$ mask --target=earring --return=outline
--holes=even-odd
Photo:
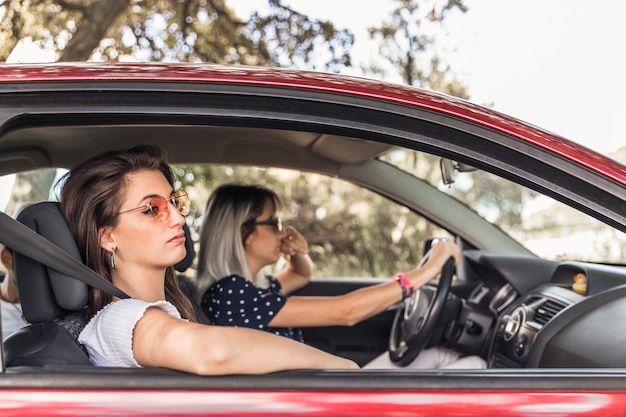
[[[116,257],[115,252],[116,248],[112,248],[111,251],[110,261],[112,269],[116,269]]]

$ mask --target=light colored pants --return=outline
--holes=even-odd
[[[459,353],[448,349],[437,347],[423,350],[411,363],[404,367],[399,366],[390,360],[388,352],[383,353],[364,366],[363,369],[386,369],[393,368],[400,369],[404,368],[409,369],[485,369],[487,365],[485,360],[477,356],[470,356],[460,357]]]

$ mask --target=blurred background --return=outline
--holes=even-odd
[[[93,62],[188,62],[297,68],[368,77],[435,90],[490,107],[552,131],[626,163],[626,142],[621,125],[626,112],[625,51],[626,25],[621,24],[626,11],[626,3],[606,0],[589,1],[573,0],[375,0],[0,0],[0,63]],[[396,261],[417,262],[420,252],[418,243],[437,229],[418,218],[407,222],[405,213],[393,211],[382,199],[317,176],[248,167],[177,167],[182,186],[193,187],[201,183],[208,193],[217,184],[227,181],[253,182],[267,185],[288,201],[286,219],[300,226],[321,260],[332,251],[337,261],[333,267],[348,266],[341,274],[390,275],[398,266]],[[50,191],[59,171],[20,174],[0,178],[0,208],[9,213],[22,204],[56,197]],[[499,210],[502,222],[519,223],[524,213]],[[202,214],[200,209],[189,221],[197,227]],[[384,231],[376,228],[384,221],[393,220]],[[436,186],[441,186],[439,177],[428,179]],[[378,258],[377,262],[365,262],[369,258]],[[351,207],[363,208],[351,213]],[[396,259],[387,265],[384,259]],[[396,251],[393,258],[386,251]],[[381,235],[389,239],[378,242]]]

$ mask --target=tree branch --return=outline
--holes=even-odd
[[[83,2],[77,3],[72,2],[64,0],[55,0],[55,3],[67,10],[77,11],[85,13],[88,7]]]
[[[120,14],[128,7],[130,0],[94,0],[92,4],[86,8],[83,16],[75,32],[65,48],[61,53],[59,60],[60,62],[81,61],[87,61],[90,57],[93,50],[97,47],[109,28]]]

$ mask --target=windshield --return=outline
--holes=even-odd
[[[491,223],[496,225],[532,252],[540,254],[543,258],[555,260],[574,260],[607,263],[622,263],[626,256],[626,234],[619,231],[583,213],[557,201],[501,177],[450,161],[443,160],[436,156],[416,151],[394,150],[381,157],[385,161],[394,165],[428,182],[435,187],[461,201]]]

